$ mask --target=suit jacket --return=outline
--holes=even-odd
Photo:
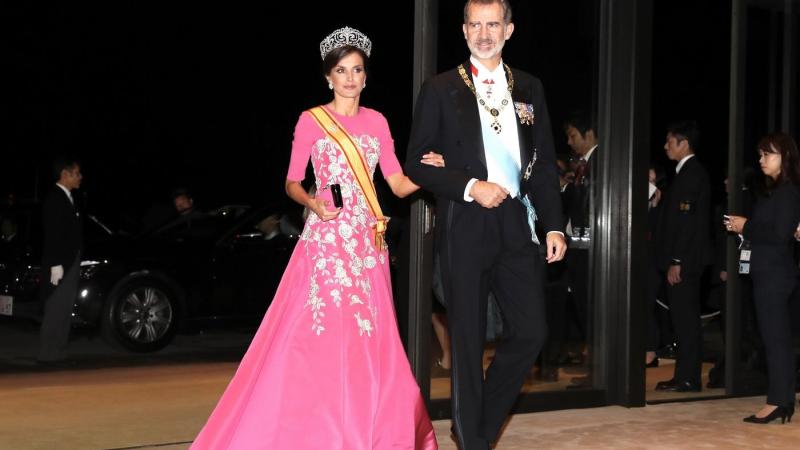
[[[49,280],[49,269],[54,266],[63,265],[65,275],[69,270],[82,248],[82,222],[78,211],[64,191],[59,186],[55,186],[46,196],[42,206],[44,238],[42,256],[42,268]]]
[[[665,271],[673,260],[680,260],[682,274],[700,274],[711,259],[710,185],[707,172],[695,156],[686,161],[680,171],[675,177],[661,202],[662,208],[656,238],[658,267]]]
[[[758,273],[769,272],[793,277],[797,271],[797,267],[794,262],[793,253],[795,241],[794,232],[800,222],[800,191],[796,185],[785,183],[768,192],[766,196],[760,196],[754,206],[752,214],[745,224],[742,235],[750,241],[751,253],[751,273]]]
[[[405,167],[406,173],[414,182],[433,193],[437,199],[437,219],[439,224],[448,224],[456,208],[482,208],[478,203],[464,201],[464,191],[470,179],[486,180],[488,176],[479,111],[475,96],[465,84],[457,70],[454,69],[431,78],[424,83],[417,100]],[[513,102],[506,107],[515,109],[520,148],[521,173],[524,173],[536,154],[529,176],[521,181],[521,193],[527,193],[537,211],[538,219],[545,231],[563,231],[564,225],[552,132],[542,84],[538,79],[524,72],[511,68],[514,81],[512,101],[532,105],[535,117],[532,124],[523,124]],[[419,163],[422,155],[432,150],[443,154],[446,167],[439,168]],[[464,66],[469,67],[469,60]]]
[[[569,201],[567,207],[567,214],[572,228],[579,228],[591,227],[590,218],[591,194],[598,192],[593,187],[599,159],[597,152],[600,147],[596,147],[587,163],[583,178],[572,183],[567,186],[566,190]]]

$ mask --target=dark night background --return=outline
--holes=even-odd
[[[0,8],[3,47],[2,70],[5,80],[0,108],[2,161],[0,165],[0,194],[12,193],[22,200],[32,198],[50,183],[48,164],[53,155],[66,152],[78,155],[83,161],[84,195],[91,209],[102,211],[113,221],[133,221],[156,201],[168,201],[172,187],[188,186],[201,209],[232,203],[260,204],[286,200],[283,188],[294,124],[301,111],[331,98],[321,75],[318,42],[331,31],[345,24],[360,29],[372,39],[374,50],[362,103],[386,114],[402,161],[412,114],[413,2],[354,2],[349,5],[301,2],[283,3],[290,12],[278,14],[272,4],[150,4],[119,2],[48,6],[4,5]],[[720,189],[726,166],[730,51],[730,2],[725,0],[695,1],[655,1],[653,36],[652,144],[648,150],[655,160],[670,168],[662,152],[665,125],[676,118],[698,119],[704,135],[699,156],[711,170],[714,184]],[[596,1],[553,2],[512,0],[517,28],[504,53],[507,63],[540,76],[545,86],[559,152],[567,149],[560,123],[573,108],[593,108],[596,79]],[[746,136],[748,149],[766,129],[758,87],[767,85],[762,68],[766,42],[756,16],[750,33],[748,83],[751,127]],[[461,31],[463,1],[440,1],[439,70],[447,70],[469,57]]]
[[[166,201],[173,186],[189,186],[200,209],[231,203],[261,204],[284,199],[283,187],[294,125],[301,110],[329,100],[330,95],[322,77],[318,44],[329,32],[346,24],[360,29],[373,39],[372,71],[361,103],[385,112],[401,145],[411,114],[411,68],[413,45],[413,9],[407,5],[394,11],[391,27],[374,20],[386,6],[375,2],[348,9],[298,2],[283,5],[294,13],[277,15],[270,3],[239,5],[172,4],[144,5],[133,2],[110,2],[88,6],[66,5],[43,8],[5,5],[0,13],[7,36],[3,72],[11,75],[6,84],[1,116],[5,129],[0,138],[4,154],[0,192],[12,192],[24,200],[48,185],[48,164],[53,155],[64,152],[75,154],[83,160],[84,190],[91,208],[114,214],[139,215],[154,201]],[[317,15],[307,15],[308,8],[317,8]]]

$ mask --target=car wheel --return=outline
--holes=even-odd
[[[103,336],[113,345],[117,345],[134,352],[150,352],[162,349],[172,341],[177,329],[180,309],[176,294],[164,282],[154,279],[141,279],[127,282],[113,290],[104,307],[102,326]]]

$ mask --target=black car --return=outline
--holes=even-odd
[[[194,213],[171,221],[153,231],[133,236],[113,232],[93,215],[85,215],[84,224],[85,243],[82,257],[79,288],[73,311],[73,325],[98,327],[110,342],[136,352],[156,351],[167,345],[177,332],[193,322],[213,320],[238,323],[258,323],[269,305],[302,229],[300,212],[289,207],[269,207],[227,206],[208,213]],[[14,213],[17,231],[15,238],[0,243],[0,314],[39,319],[43,307],[38,288],[45,278],[40,267],[41,226],[37,207]]]

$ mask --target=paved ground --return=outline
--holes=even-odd
[[[117,349],[107,344],[95,330],[73,330],[69,347],[69,358],[77,369],[152,365],[197,362],[210,362],[219,361],[226,362],[239,361],[246,350],[254,332],[254,327],[236,327],[222,328],[218,326],[199,329],[177,335],[174,341],[164,349],[155,353],[139,354]],[[43,370],[35,364],[38,342],[38,324],[25,320],[13,320],[0,316],[0,373],[29,372]]]
[[[236,368],[236,364],[221,362],[148,365],[84,370],[80,369],[33,373],[0,374],[0,450],[120,450],[125,449],[186,450],[202,426]],[[497,450],[562,449],[667,449],[796,448],[800,438],[800,419],[787,424],[754,425],[742,423],[741,418],[755,411],[765,402],[762,397],[665,404],[632,409],[610,407],[517,415],[509,422]],[[441,450],[456,450],[455,444],[450,438],[448,421],[436,421],[434,425]],[[322,442],[319,450],[328,449]]]

